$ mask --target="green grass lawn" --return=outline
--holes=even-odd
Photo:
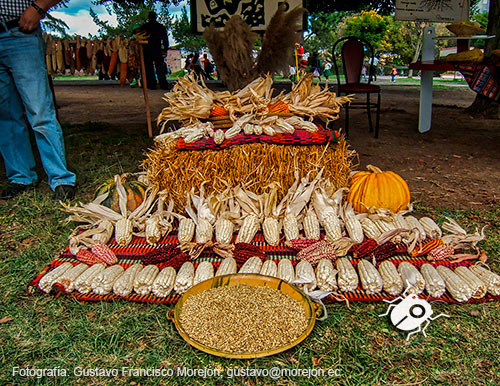
[[[0,385],[163,385],[167,384],[220,385],[453,385],[500,385],[500,372],[498,362],[500,355],[500,302],[472,305],[456,305],[433,303],[434,313],[447,313],[451,318],[440,318],[430,324],[427,338],[418,333],[407,343],[405,334],[396,330],[387,319],[377,317],[388,308],[383,303],[364,304],[360,303],[327,305],[329,320],[317,323],[311,335],[301,344],[285,353],[257,360],[225,360],[205,354],[186,344],[166,317],[169,306],[118,301],[84,304],[67,297],[35,296],[27,294],[27,284],[67,245],[67,237],[75,225],[64,223],[65,215],[53,200],[46,184],[42,184],[36,191],[28,192],[16,199],[0,204],[0,358],[1,364]],[[118,127],[96,123],[64,126],[70,169],[77,171],[80,188],[77,199],[84,202],[89,201],[95,188],[100,182],[116,173],[136,171],[145,151],[153,142],[140,130],[125,132]],[[491,257],[491,266],[499,272],[498,256],[500,252],[500,208],[490,211],[451,211],[445,208],[430,209],[416,203],[418,212],[442,219],[442,213],[452,214],[469,230],[487,225],[487,241],[480,244]],[[275,367],[286,369],[339,369],[339,377],[286,377],[276,380],[266,377],[227,377],[238,368],[270,369]],[[67,377],[25,378],[12,374],[14,367],[40,369],[57,368],[67,370]],[[225,375],[218,377],[170,377],[167,372],[182,369],[217,369]],[[166,377],[121,376],[122,367],[164,369]],[[85,377],[72,374],[96,368],[119,371],[119,376]]]

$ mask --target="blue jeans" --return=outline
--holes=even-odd
[[[12,182],[20,184],[31,184],[37,181],[38,177],[35,171],[35,162],[23,113],[26,112],[26,116],[34,132],[37,145],[45,171],[48,176],[50,186],[53,191],[58,185],[74,185],[76,178],[75,174],[67,170],[62,130],[56,118],[53,97],[48,81],[45,60],[45,45],[40,28],[29,34],[21,33],[17,27],[8,31],[0,33],[0,152],[4,160],[7,178]]]

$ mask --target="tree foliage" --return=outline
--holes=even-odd
[[[325,12],[321,11],[309,15],[309,28],[304,43],[306,51],[311,52],[320,52],[324,50],[331,50],[334,43],[338,38],[337,29],[338,26],[345,16],[349,15],[349,12]]]
[[[191,52],[198,52],[207,45],[205,39],[200,35],[198,35],[192,32],[190,23],[186,8],[183,7],[181,16],[173,19],[171,32],[173,37],[177,43],[179,47]]]

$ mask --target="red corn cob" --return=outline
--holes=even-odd
[[[168,267],[170,266],[177,270],[181,267],[184,262],[190,260],[189,256],[185,254],[175,245],[172,244],[167,246],[151,251],[144,255],[141,259],[143,263],[147,265],[152,264],[157,264],[162,263],[162,267]]]
[[[93,244],[91,248],[92,253],[93,253],[106,264],[111,265],[116,264],[118,260],[115,254],[106,244],[100,242],[96,242],[98,243]]]
[[[89,250],[85,249],[80,249],[76,254],[75,256],[77,260],[81,262],[89,265],[93,265],[98,263],[102,263],[103,261],[97,256]]]
[[[442,245],[435,248],[431,251],[428,254],[428,260],[442,260],[454,254],[454,248],[451,247],[447,245]]]
[[[380,245],[373,251],[372,255],[375,257],[376,261],[382,261],[392,257],[397,254],[397,245],[391,242],[387,242],[385,243]]]
[[[327,241],[321,240],[298,252],[297,257],[298,260],[305,260],[309,262],[313,267],[316,266],[319,261],[324,258],[331,260],[335,260],[337,256],[335,252],[335,248]]]
[[[310,246],[318,242],[318,240],[312,239],[293,239],[286,243],[291,249],[300,250],[301,250]]]
[[[378,245],[376,241],[376,240],[368,238],[364,240],[361,244],[356,244],[351,247],[349,251],[355,259],[356,258],[364,258],[368,257],[377,249]]]
[[[267,255],[260,250],[260,248],[252,244],[244,243],[236,243],[234,248],[233,257],[237,263],[238,269],[251,257],[255,256],[259,257],[264,260],[267,260]]]

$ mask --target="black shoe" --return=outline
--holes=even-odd
[[[75,186],[69,185],[60,185],[55,188],[54,193],[54,200],[72,200],[75,196],[75,190],[76,192]]]
[[[10,182],[6,189],[3,190],[0,197],[4,200],[11,199],[19,195],[25,191],[31,188],[35,188],[35,184],[27,184],[29,185],[14,183],[15,182]]]

